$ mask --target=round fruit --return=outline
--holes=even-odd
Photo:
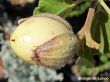
[[[60,17],[56,15],[52,14],[44,13],[46,14],[40,14],[36,16],[33,16],[29,18],[25,18],[27,19],[19,22],[21,22],[18,26],[15,31],[12,35],[10,40],[12,48],[18,56],[27,61],[34,64],[41,65],[47,67],[57,67],[62,66],[68,62],[73,56],[75,53],[77,46],[78,41],[76,36],[75,35],[72,31],[72,29],[68,22],[63,19]]]

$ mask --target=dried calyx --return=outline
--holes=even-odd
[[[66,21],[60,17],[56,15],[47,13],[43,13],[45,14],[40,14],[36,16],[32,16],[32,17],[21,20],[20,20],[19,24],[20,23],[13,34],[12,35],[10,40],[11,44],[12,47],[16,54],[23,59],[31,63],[44,66],[47,67],[59,67],[65,65],[73,56],[77,50],[75,49],[78,49],[78,40],[74,33],[73,33],[71,25]],[[17,41],[12,41],[15,40]]]

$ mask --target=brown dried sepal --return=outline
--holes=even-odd
[[[33,50],[33,54],[32,61],[33,61],[37,64],[39,64],[46,67],[59,67],[64,65],[72,58],[75,53],[77,45],[77,41],[78,41],[76,37],[77,36],[75,36],[71,33],[67,33],[60,35],[53,38],[47,42],[40,46],[34,49],[36,50]]]

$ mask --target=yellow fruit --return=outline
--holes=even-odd
[[[41,65],[47,67],[57,67],[61,66],[65,64],[71,59],[75,52],[75,50],[77,47],[78,40],[77,39],[73,32],[71,27],[65,20],[60,17],[53,14],[49,14],[45,13],[47,14],[42,14],[28,18],[25,20],[21,21],[22,23],[18,25],[18,26],[15,31],[12,35],[10,41],[12,48],[18,56],[27,61],[34,64]]]

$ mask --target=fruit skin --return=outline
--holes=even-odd
[[[62,66],[68,62],[72,57],[75,53],[77,46],[78,41],[77,38],[72,31],[71,26],[65,20],[60,17],[53,14],[45,13],[47,14],[42,14],[35,16],[29,17],[31,18],[26,18],[26,20],[21,21],[22,23],[18,25],[18,26],[15,31],[12,35],[10,41],[12,49],[14,50],[17,55],[26,61],[27,61],[34,64],[41,65],[47,67],[58,67]]]

